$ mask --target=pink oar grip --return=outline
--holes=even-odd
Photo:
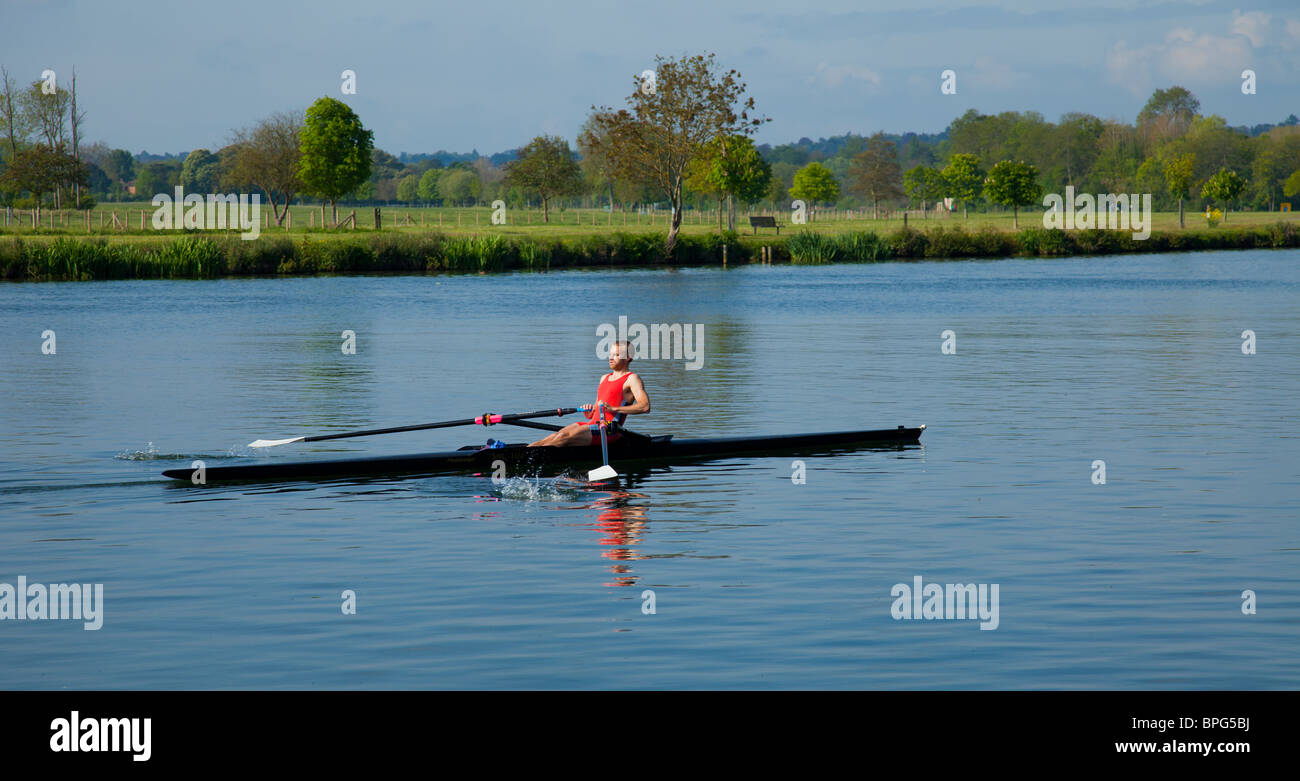
[[[486,415],[475,417],[475,423],[479,425],[489,425],[499,423],[502,421],[502,415],[496,414],[492,415]],[[487,423],[484,422],[485,418],[487,419]]]

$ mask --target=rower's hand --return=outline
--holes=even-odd
[[[583,404],[580,409],[585,413],[591,413],[595,408],[595,404]]]

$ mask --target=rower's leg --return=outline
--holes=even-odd
[[[571,424],[560,430],[536,442],[530,443],[529,447],[544,446],[578,446],[590,444],[591,439],[588,423],[581,422]]]

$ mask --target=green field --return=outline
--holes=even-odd
[[[550,223],[543,223],[540,209],[507,209],[505,225],[491,225],[492,210],[485,207],[456,208],[381,207],[381,232],[412,233],[434,231],[451,236],[490,235],[544,239],[564,239],[607,234],[613,232],[667,234],[668,213],[609,212],[603,209],[551,209]],[[84,212],[42,210],[38,227],[34,229],[30,210],[15,211],[7,226],[0,225],[2,234],[23,236],[86,235],[167,241],[184,231],[159,231],[150,226],[154,208],[148,203],[99,204],[90,213],[89,231]],[[263,204],[261,236],[313,234],[338,236],[374,232],[374,208],[339,208],[340,221],[355,211],[357,227],[322,228],[320,206],[292,206],[290,227],[273,225],[270,206]],[[869,209],[853,212],[822,210],[807,225],[791,225],[788,214],[780,212],[781,236],[807,228],[827,235],[866,231],[886,234],[903,228],[902,215],[872,220]],[[908,219],[908,226],[922,231],[958,227],[971,232],[990,228],[1010,232],[1015,230],[1011,212],[972,213],[967,220],[958,212],[951,216],[925,218],[914,211]],[[1299,212],[1232,212],[1219,228],[1267,226],[1282,222],[1300,223]],[[686,210],[681,232],[686,235],[717,234],[716,213]],[[1177,212],[1155,212],[1152,231],[1179,231]],[[1189,210],[1185,214],[1186,230],[1208,228],[1202,212]],[[1019,229],[1041,226],[1041,212],[1021,212]],[[737,217],[737,233],[752,236],[745,211]],[[776,237],[773,229],[760,229],[757,234]],[[117,215],[118,227],[114,227],[111,215]],[[236,231],[208,231],[217,235]],[[139,228],[143,214],[145,229]]]
[[[223,276],[529,271],[583,267],[739,264],[769,260],[802,264],[974,258],[1033,257],[1270,248],[1300,248],[1300,219],[1289,213],[1239,213],[1213,228],[1198,214],[1189,216],[1186,229],[1178,229],[1176,213],[1158,213],[1148,239],[1134,239],[1131,230],[1044,230],[1040,214],[1025,214],[1017,231],[1009,214],[975,214],[970,217],[912,218],[904,230],[902,217],[876,220],[858,213],[822,212],[811,223],[753,235],[742,215],[739,233],[721,232],[705,213],[688,212],[671,260],[665,256],[666,216],[576,209],[555,213],[552,223],[542,224],[537,212],[514,212],[508,225],[490,225],[490,209],[384,209],[382,229],[376,230],[371,209],[369,227],[312,228],[320,209],[296,206],[292,230],[266,225],[256,240],[241,240],[238,231],[154,230],[151,225],[152,208],[105,205],[90,213],[90,232],[83,213],[55,212],[44,215],[41,228],[13,224],[0,230],[0,279],[15,281],[214,278]]]

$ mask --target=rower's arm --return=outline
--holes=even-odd
[[[639,376],[633,372],[624,386],[633,394],[634,403],[617,407],[611,411],[615,414],[645,414],[650,412],[651,408],[650,401]]]

